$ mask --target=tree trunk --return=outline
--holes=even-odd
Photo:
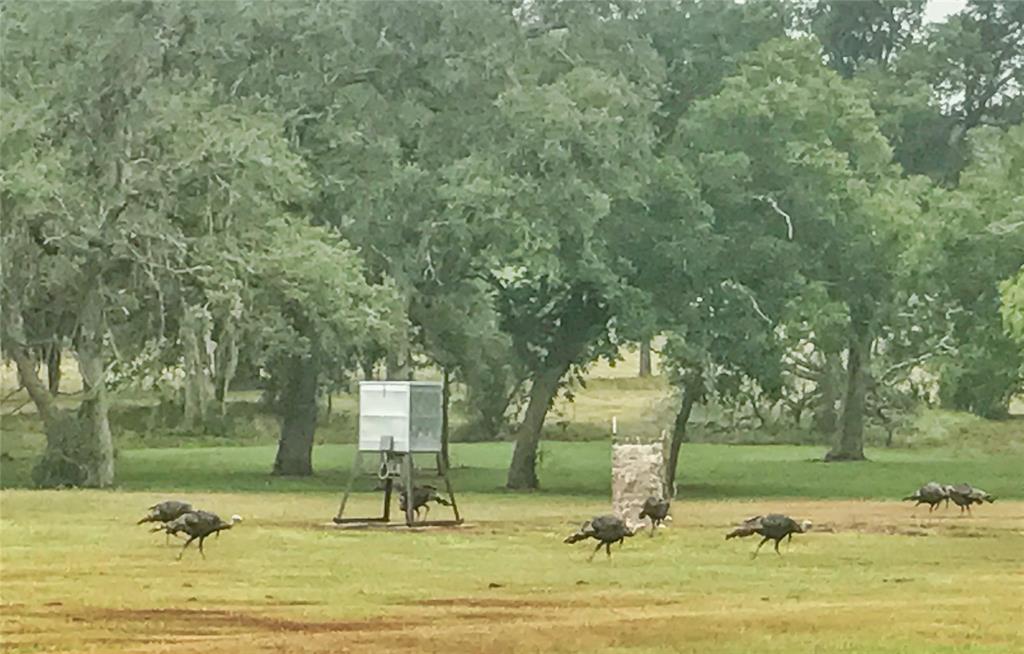
[[[523,421],[517,430],[516,443],[507,479],[507,487],[511,489],[535,489],[540,487],[536,472],[536,455],[546,414],[550,407],[558,390],[558,384],[569,368],[570,363],[567,361],[540,371],[535,377],[529,395],[529,400]]]
[[[317,416],[317,405],[316,400],[318,371],[313,357],[291,357],[285,364],[285,374],[281,391],[281,408],[282,418],[279,445],[273,468],[274,475],[312,476],[312,448]]]
[[[58,412],[53,397],[39,378],[32,357],[27,349],[8,336],[6,346],[16,366],[20,382],[24,386],[38,413],[44,425],[44,429],[48,429],[50,424],[55,418]]]
[[[46,358],[48,389],[51,394],[55,396],[59,394],[60,383],[61,379],[61,367],[62,355],[60,342],[55,342],[46,347],[45,354]]]
[[[391,380],[406,381],[411,380],[411,347],[408,327],[404,320],[409,311],[409,302],[405,301],[403,305],[403,311],[396,313],[396,318],[400,321],[390,345],[387,350],[385,359],[386,369],[386,379]]]
[[[46,437],[46,447],[42,457],[32,471],[33,482],[39,487],[50,488],[69,486],[92,487],[109,487],[114,481],[113,445],[107,414],[102,346],[102,309],[98,298],[92,295],[86,299],[76,351],[84,388],[84,397],[77,414],[57,409],[54,397],[39,378],[28,349],[21,345],[25,341],[16,307],[8,307],[8,350],[16,365],[20,376],[41,417]]]
[[[642,339],[639,345],[639,377],[649,377],[652,375],[651,352],[651,346],[650,339]]]
[[[411,362],[411,356],[408,339],[399,337],[399,343],[394,350],[389,351],[385,359],[385,377],[388,380],[401,381],[412,381],[413,377],[413,372]]]
[[[46,387],[39,378],[27,350],[9,344],[8,349],[18,368],[20,377],[35,405],[41,417],[46,438],[46,446],[42,456],[32,469],[32,479],[35,486],[41,488],[53,488],[86,486],[89,476],[89,466],[82,460],[80,447],[88,438],[90,424],[80,420],[73,413],[58,409]]]
[[[114,478],[114,454],[112,437],[108,417],[108,405],[104,378],[105,366],[101,348],[101,336],[97,330],[91,334],[83,333],[82,342],[78,349],[79,368],[82,377],[85,397],[79,408],[79,417],[88,435],[88,442],[83,444],[82,451],[88,454],[86,482],[82,485],[93,487],[106,487],[112,485]]]
[[[445,469],[450,468],[449,447],[450,423],[449,415],[450,399],[450,373],[448,369],[444,367],[443,372],[442,401],[442,417],[441,440],[441,456]]]
[[[772,405],[769,406],[767,412],[762,411],[759,402],[760,399],[756,392],[751,392],[747,398],[751,406],[751,410],[758,421],[760,429],[765,429],[767,426],[767,418],[764,416],[766,412],[770,416],[771,414]]]
[[[536,471],[537,451],[545,418],[554,400],[560,381],[596,334],[595,326],[606,326],[610,315],[600,301],[588,297],[586,289],[574,289],[561,314],[554,343],[548,346],[548,353],[543,363],[534,372],[525,416],[517,431],[516,443],[507,479],[507,487],[511,489],[535,489],[539,487]]]
[[[213,393],[205,347],[208,333],[206,322],[194,307],[184,307],[180,335],[183,353],[184,389],[184,417],[183,428],[190,431],[206,424]]]
[[[865,459],[863,448],[864,414],[871,341],[870,331],[866,321],[854,320],[848,348],[847,385],[838,441],[832,449],[825,457],[827,461],[856,461]]]
[[[818,381],[818,387],[820,391],[820,399],[814,413],[814,428],[824,436],[827,442],[831,442],[835,435],[838,422],[836,407],[836,402],[838,398],[842,363],[838,353],[827,353],[825,357],[821,377]]]
[[[214,362],[214,397],[221,417],[226,416],[226,398],[232,381],[237,370],[238,360],[238,350],[234,324],[229,317],[224,323],[220,331]]]
[[[393,352],[389,352],[386,358],[386,368],[385,375],[387,380],[402,381],[407,381],[411,380],[411,372],[407,356],[407,352],[403,350]]]
[[[687,427],[692,411],[693,406],[702,395],[703,389],[703,379],[702,370],[694,369],[685,376],[682,391],[682,402],[674,422],[668,461],[666,465],[666,487],[671,495],[675,496],[674,487],[680,452],[682,443],[688,441]]]

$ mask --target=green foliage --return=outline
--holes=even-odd
[[[928,76],[930,85],[936,90],[948,113],[958,119],[964,130],[989,122],[1002,126],[1019,123],[1024,106],[1019,93],[1014,92],[1024,81],[1024,55],[1019,46],[1024,34],[1024,7],[1014,2],[985,2],[973,0],[959,13],[954,15],[945,23],[933,27],[927,39],[914,54],[913,63]]]
[[[778,240],[786,239],[788,225],[764,198],[771,198],[791,217],[794,242],[818,249],[805,276],[826,282],[833,296],[847,302],[861,301],[869,296],[880,300],[894,271],[890,263],[899,261],[898,250],[909,226],[917,227],[913,194],[896,181],[888,179],[891,150],[877,128],[871,108],[854,88],[819,66],[813,42],[777,42],[764,48],[713,98],[697,103],[678,130],[683,152],[691,151],[711,164],[705,177],[708,188],[705,196],[723,220],[743,221],[742,216],[756,216],[763,231]],[[723,185],[718,182],[716,160],[727,161],[733,183]],[[791,266],[795,258],[776,256],[771,263]]]
[[[862,0],[855,2],[847,0],[818,0],[808,6],[806,12],[810,29],[822,44],[829,65],[845,77],[849,77],[866,65],[873,64],[884,68],[890,65],[900,52],[912,44],[921,26],[925,0]]]
[[[162,57],[169,44],[151,38],[167,25],[157,16],[112,5],[51,5],[41,8],[12,2],[7,22],[5,95],[15,105],[14,122],[22,124],[16,132],[4,131],[6,151],[24,148],[34,128],[37,149],[43,138],[60,163],[34,162],[35,177],[23,178],[29,162],[5,158],[15,169],[5,174],[6,249],[19,250],[27,264],[6,279],[5,292],[20,305],[29,332],[43,338],[66,335],[90,290],[99,287],[114,352],[123,360],[131,359],[151,339],[162,339],[175,330],[174,316],[189,287],[206,286],[211,294],[233,285],[236,249],[252,231],[309,191],[302,164],[290,152],[278,117],[261,111],[217,104],[210,82],[166,70]],[[64,50],[42,45],[45,33],[63,23],[73,26]],[[32,121],[19,121],[18,112],[27,110],[32,102],[48,107]],[[106,85],[111,97],[95,95],[96,85]]]
[[[699,161],[703,198],[714,210],[714,230],[729,240],[727,250],[739,261],[759,264],[750,270],[730,261],[727,270],[748,289],[763,322],[760,338],[745,337],[731,355],[745,367],[739,374],[759,381],[762,390],[793,402],[793,381],[783,386],[782,360],[805,352],[827,354],[846,349],[851,360],[839,449],[843,457],[860,458],[864,399],[869,387],[872,344],[879,336],[896,332],[905,297],[916,289],[924,263],[932,257],[937,245],[929,221],[936,219],[924,210],[931,191],[926,179],[902,179],[891,162],[893,155],[863,88],[821,66],[816,40],[780,39],[762,46],[712,98],[698,101],[682,119],[676,135],[678,155]],[[722,330],[717,314],[709,329]]]
[[[1024,266],[1021,271],[1014,277],[1003,282],[1000,287],[1002,292],[1002,305],[1001,309],[1004,322],[1009,333],[1020,343],[1024,343]]]
[[[943,257],[934,260],[935,279],[940,280],[942,293],[955,311],[947,322],[957,345],[956,354],[942,362],[943,399],[948,406],[970,410],[987,417],[1005,417],[1010,398],[1024,386],[1021,369],[1024,364],[1024,353],[1006,334],[999,314],[1000,296],[998,283],[1015,274],[1024,258],[1024,212],[1022,208],[1024,177],[1024,128],[1018,125],[1005,131],[989,127],[979,128],[968,133],[971,163],[962,172],[959,188],[937,197],[932,210],[942,218],[937,234],[942,243]]]
[[[874,397],[912,396],[911,378],[925,366],[939,373],[943,399],[985,415],[1001,415],[1021,384],[1022,350],[1003,330],[1019,336],[1021,136],[1021,8],[1013,3],[971,2],[944,24],[921,27],[922,1],[854,2],[560,1],[315,3],[311,2],[37,3],[14,0],[2,4],[4,69],[0,74],[0,206],[6,218],[2,238],[3,286],[5,349],[60,345],[93,352],[111,385],[166,383],[170,370],[185,369],[187,391],[214,383],[222,397],[237,367],[285,387],[284,362],[317,361],[317,379],[336,389],[384,357],[397,376],[410,361],[427,359],[470,387],[463,407],[481,434],[494,438],[518,410],[526,386],[538,389],[530,429],[538,435],[553,395],[600,358],[615,360],[621,343],[668,331],[669,371],[677,385],[702,371],[702,397],[755,408],[793,397],[798,354],[812,364],[866,341]]]
[[[421,296],[410,306],[410,316],[419,327],[423,347],[440,367],[456,373],[454,379],[467,387],[466,397],[455,399],[455,408],[468,416],[468,424],[458,427],[453,439],[474,440],[495,440],[506,430],[510,405],[518,394],[525,373],[512,352],[512,341],[509,335],[501,330],[500,319],[485,283],[480,280],[465,280],[438,294]]]
[[[356,252],[331,229],[313,226],[301,221],[278,220],[269,224],[264,240],[253,254],[254,306],[259,315],[259,324],[255,327],[254,342],[269,368],[284,359],[315,354],[324,364],[324,374],[343,375],[355,366],[354,358],[360,348],[368,343],[385,341],[392,326],[391,315],[397,310],[395,295],[388,284],[371,285],[366,282],[361,261]]]
[[[1024,63],[1019,44],[1024,35],[1024,7],[1015,2],[981,2],[969,1],[964,9],[943,23],[930,25],[900,55],[888,70],[866,69],[864,79],[874,90],[872,101],[883,123],[883,129],[894,145],[898,159],[906,171],[913,174],[926,174],[952,187],[969,159],[965,136],[969,130],[986,124],[1003,128],[1020,123],[1024,107],[1019,90],[1024,77]]]
[[[4,130],[3,210],[7,219],[2,258],[11,260],[15,251],[26,264],[4,278],[3,300],[14,309],[26,340],[15,347],[70,338],[78,349],[89,344],[80,328],[86,311],[98,308],[101,326],[92,328],[102,359],[113,362],[103,376],[135,380],[177,365],[184,352],[187,374],[207,366],[201,355],[198,363],[178,335],[210,347],[212,334],[235,334],[259,353],[248,356],[262,362],[315,348],[339,375],[357,347],[389,333],[382,325],[393,312],[388,288],[368,285],[358,255],[336,235],[291,217],[312,202],[315,190],[306,164],[294,153],[286,135],[289,121],[258,99],[227,99],[209,73],[216,72],[203,57],[210,22],[199,26],[173,6],[91,4],[34,6],[14,2],[5,8],[4,96],[10,107],[10,130]],[[176,52],[192,39],[200,39],[195,58],[178,58]],[[45,36],[60,28],[66,31],[63,48],[53,48]],[[57,446],[71,441],[54,432],[50,445]],[[38,104],[48,109],[33,116],[31,107]],[[229,345],[222,337],[220,359]],[[221,17],[214,8],[207,19]],[[42,160],[36,152],[52,152]]]

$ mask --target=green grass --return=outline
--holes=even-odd
[[[608,508],[605,499],[464,493],[460,500],[471,522],[465,529],[420,532],[340,531],[322,526],[335,509],[335,494],[174,493],[222,514],[241,513],[246,520],[207,545],[205,561],[191,548],[179,563],[176,548],[133,522],[164,493],[7,491],[0,492],[0,561],[3,577],[0,629],[5,653],[68,652],[173,652],[177,654],[377,652],[433,653],[593,652],[597,654],[854,652],[859,653],[1010,653],[1024,650],[1024,635],[1019,625],[1024,587],[1019,572],[1024,502],[999,502],[979,508],[971,519],[949,512],[933,516],[897,502],[817,501],[681,501],[673,506],[673,524],[653,538],[641,534],[615,549],[612,560],[585,561],[591,546],[560,543],[581,519]],[[735,521],[772,507],[813,520],[820,531],[797,536],[782,558],[767,550],[753,562],[749,555],[757,541],[722,541],[722,535]],[[353,500],[353,512],[369,514],[378,499],[362,493]]]
[[[823,448],[812,446],[753,446],[689,444],[683,446],[678,481],[680,498],[804,497],[809,498],[899,498],[930,479],[951,482],[969,481],[1002,498],[1024,498],[1024,488],[1020,483],[1020,471],[1024,469],[1024,455],[974,452],[968,457],[960,449],[868,450],[869,463],[820,463]],[[120,451],[117,462],[117,487],[126,491],[216,491],[309,493],[335,492],[344,487],[351,465],[354,446],[328,444],[315,447],[314,464],[317,474],[310,478],[281,478],[268,475],[275,453],[274,446],[134,449]],[[609,442],[543,442],[540,471],[542,494],[602,497],[610,495],[610,446]],[[512,443],[453,444],[453,482],[459,490],[478,493],[501,493],[511,453]],[[5,488],[27,487],[32,459],[28,457],[0,462],[0,482]],[[372,481],[368,478],[360,480],[359,488],[370,489]],[[375,465],[372,458],[364,458],[367,472]],[[429,457],[419,463],[426,468],[433,462]]]
[[[0,452],[0,651],[11,654],[67,652],[210,654],[280,652],[518,653],[534,651],[638,654],[697,653],[1010,653],[1024,650],[1019,618],[1024,606],[1019,553],[1024,550],[1023,426],[1020,420],[997,423],[928,410],[898,439],[899,449],[868,448],[869,463],[822,464],[823,445],[684,444],[673,524],[654,538],[634,537],[608,561],[585,562],[591,548],[560,543],[581,520],[610,508],[608,421],[615,415],[623,432],[653,434],[665,426],[673,408],[663,380],[592,380],[572,405],[557,402],[546,433],[561,440],[541,443],[540,493],[512,493],[503,489],[512,443],[454,443],[453,480],[468,527],[456,530],[341,531],[324,526],[335,511],[353,456],[351,398],[339,398],[334,418],[318,431],[313,478],[281,478],[268,475],[275,452],[273,419],[253,412],[252,396],[238,395],[230,434],[185,434],[153,428],[145,397],[125,398],[114,415],[117,438],[117,488],[104,491],[24,491],[43,440],[33,415],[5,419]],[[208,544],[206,561],[190,550],[180,563],[161,537],[133,524],[153,501],[177,496],[224,515],[242,513],[245,522]],[[731,523],[773,509],[813,520],[817,531],[798,537],[782,559],[769,552],[751,562],[752,541],[722,541]],[[928,480],[974,482],[1000,498],[967,518],[947,509],[934,514],[895,500]],[[369,476],[360,479],[347,515],[375,515],[380,501]],[[802,440],[808,434],[725,434],[731,440]]]

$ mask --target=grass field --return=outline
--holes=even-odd
[[[241,513],[246,521],[208,544],[205,561],[192,548],[177,562],[177,548],[133,523],[161,493],[4,491],[0,535],[3,580],[1,625],[4,652],[579,652],[1021,652],[1024,646],[1020,617],[1024,604],[1024,501],[998,501],[962,518],[952,510],[933,516],[902,503],[864,501],[676,501],[672,527],[631,539],[608,560],[585,561],[591,547],[560,543],[580,519],[607,508],[604,500],[466,493],[461,499],[471,523],[462,529],[409,532],[341,531],[322,525],[335,509],[335,495],[188,493],[186,497],[221,514]],[[781,558],[766,548],[755,561],[749,558],[756,541],[723,541],[723,533],[734,521],[773,508],[815,521],[817,531],[797,537]],[[353,510],[367,514],[377,507],[373,497],[359,495]]]
[[[152,398],[128,395],[117,398],[117,488],[107,491],[29,491],[30,469],[44,442],[30,405],[4,421],[0,452],[0,649],[4,653],[455,652],[737,653],[762,652],[1024,652],[1024,481],[1024,423],[1021,418],[999,423],[941,411],[924,411],[896,438],[897,448],[868,448],[869,463],[822,464],[825,448],[813,434],[727,434],[725,440],[811,442],[815,445],[685,444],[671,528],[629,539],[611,558],[585,561],[592,547],[561,542],[583,519],[610,509],[608,420],[615,415],[625,433],[657,433],[671,417],[670,393],[663,379],[631,379],[628,371],[607,368],[569,403],[556,403],[546,433],[564,441],[543,441],[539,467],[542,491],[527,495],[503,490],[511,442],[453,443],[453,479],[467,526],[449,530],[342,531],[329,526],[351,465],[353,398],[335,398],[335,418],[319,429],[312,478],[278,478],[268,474],[275,453],[273,418],[248,414],[230,434],[193,435],[146,429],[144,407]],[[134,523],[155,500],[179,497],[226,516],[239,512],[246,520],[207,545],[207,560],[191,548],[180,562],[174,545]],[[816,523],[779,557],[767,549],[751,561],[756,539],[724,542],[724,532],[743,517],[776,510]],[[965,517],[952,508],[932,515],[897,499],[932,479],[949,482],[970,481],[1000,498]],[[360,479],[347,515],[376,515],[379,499],[369,476]],[[251,405],[255,395],[239,393],[236,402]]]
[[[820,461],[824,449],[816,446],[747,446],[704,444],[688,444],[683,447],[677,480],[679,496],[690,499],[718,499],[763,497],[859,499],[890,499],[903,497],[919,485],[933,479],[951,482],[970,481],[1001,498],[1024,499],[1021,471],[1024,467],[1024,454],[1016,446],[993,452],[956,448],[900,449],[868,449],[869,463],[827,464]],[[117,463],[117,482],[119,490],[142,491],[332,493],[344,488],[351,466],[353,445],[325,445],[314,448],[314,478],[281,478],[268,475],[275,453],[275,446],[134,449],[121,451]],[[610,497],[610,442],[543,442],[539,474],[543,493],[599,499]],[[484,494],[502,494],[512,443],[460,443],[452,445],[453,481],[459,490]],[[0,462],[0,483],[5,488],[28,488],[32,457],[25,456]],[[370,491],[373,481],[365,477],[357,488]],[[369,472],[375,463],[366,457],[363,468]],[[428,458],[419,462],[425,467],[432,461]]]
[[[240,447],[125,450],[120,458],[118,491],[38,491],[10,489],[26,461],[5,462],[0,509],[0,630],[3,652],[632,652],[1020,652],[1024,647],[1020,615],[1024,605],[1024,507],[1020,456],[948,450],[871,450],[872,463],[834,465],[811,461],[820,447],[689,445],[684,449],[680,494],[671,528],[630,539],[610,560],[585,561],[591,547],[560,543],[579,521],[608,509],[608,443],[545,443],[541,494],[512,494],[500,491],[510,444],[457,444],[455,480],[468,527],[418,532],[342,531],[325,526],[336,509],[351,447],[325,445],[317,449],[318,476],[310,479],[278,479],[267,476],[272,447]],[[191,549],[180,563],[162,537],[134,524],[150,503],[179,496],[224,515],[238,512],[246,518],[237,528],[208,543],[206,561]],[[728,526],[750,515],[775,510],[815,521],[815,531],[796,538],[782,558],[767,550],[755,561],[748,557],[757,541],[722,541]],[[947,480],[969,479],[1001,498],[967,518],[952,509],[934,514],[893,500],[931,478]],[[372,516],[379,500],[365,480],[347,513]]]

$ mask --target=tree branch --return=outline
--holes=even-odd
[[[36,406],[42,419],[47,422],[51,419],[54,408],[54,399],[39,378],[32,359],[28,354],[23,345],[13,342],[8,342],[8,352],[16,365],[20,379],[31,400]],[[12,335],[8,332],[8,341],[13,341]]]
[[[793,240],[794,236],[794,229],[791,216],[780,208],[776,201],[771,197],[763,195],[758,195],[754,198],[768,203],[774,211],[785,219],[787,226],[787,230],[788,240]]]
[[[560,22],[549,25],[537,25],[526,28],[524,32],[527,39],[537,38],[553,31],[564,29],[568,29],[568,25],[564,22]]]
[[[750,300],[757,315],[770,325],[774,325],[774,323],[761,309],[754,295],[747,287],[732,280],[727,280],[721,283],[724,288],[731,288],[739,291],[746,295]]]
[[[7,416],[12,416],[17,414],[27,405],[32,402],[30,399],[24,401],[12,410],[6,413]]]
[[[884,371],[881,376],[882,381],[889,379],[891,375],[907,367],[912,367],[940,354],[946,354],[956,352],[955,348],[949,343],[952,339],[952,334],[946,334],[936,345],[934,349],[923,353],[917,356],[900,362],[891,366]]]
[[[19,383],[18,387],[12,390],[3,396],[0,400],[0,404],[6,402],[13,396],[25,388],[23,384]]]

